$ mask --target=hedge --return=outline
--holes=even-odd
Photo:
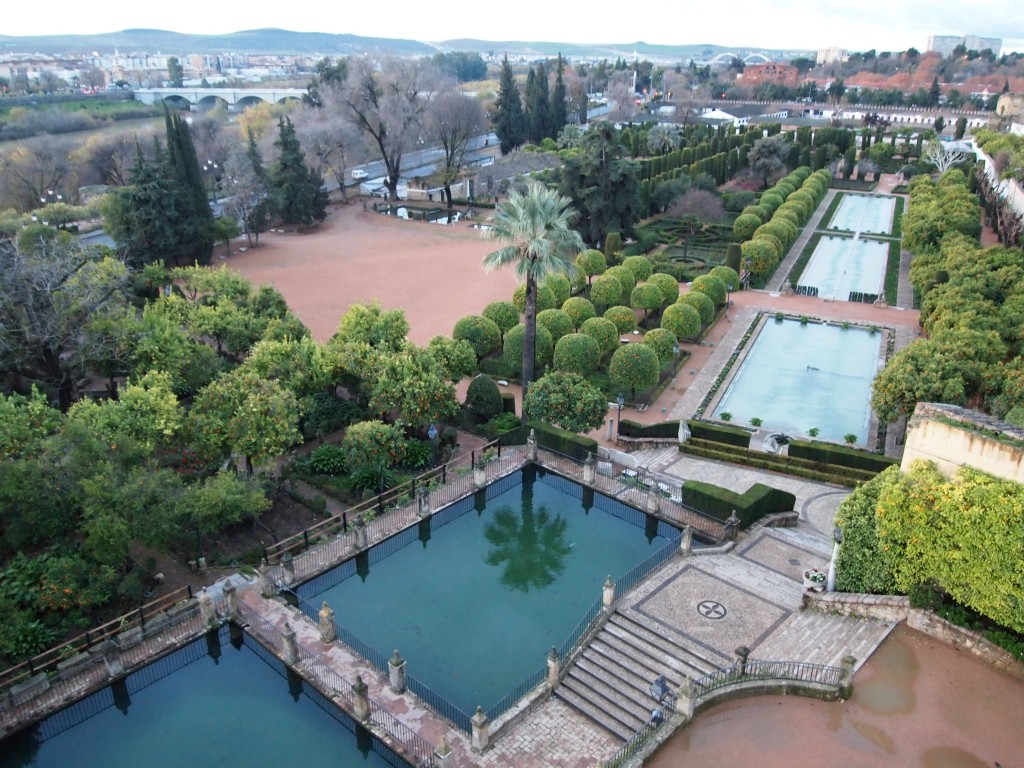
[[[790,511],[794,509],[796,498],[792,493],[770,487],[757,482],[741,495],[725,488],[698,481],[689,480],[682,483],[681,498],[684,503],[702,512],[723,521],[727,520],[734,511],[739,519],[741,528],[745,528],[769,513]]]
[[[705,458],[734,463],[756,468],[770,470],[808,479],[851,487],[856,486],[873,478],[875,473],[786,456],[758,451],[707,440],[692,438],[679,446],[680,452]]]
[[[802,458],[827,464],[854,468],[878,473],[895,464],[900,464],[899,460],[875,453],[821,441],[812,441],[792,440],[789,444],[788,452],[791,457]]]
[[[726,426],[703,421],[689,420],[688,424],[691,434],[694,438],[746,448],[749,446],[752,433],[742,428]]]
[[[542,422],[531,421],[519,428],[502,434],[500,438],[503,445],[522,445],[526,443],[531,429],[535,429],[538,445],[545,448],[571,457],[579,461],[585,460],[590,453],[597,454],[599,444],[595,440],[578,434],[563,430]]]
[[[636,438],[678,438],[679,420],[647,425],[638,423],[624,418],[620,423],[618,433],[622,436]]]

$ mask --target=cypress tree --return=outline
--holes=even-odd
[[[533,143],[539,143],[541,138],[538,128],[536,107],[538,100],[538,90],[536,72],[532,67],[528,71],[524,91],[524,140]]]
[[[555,84],[551,96],[549,112],[550,125],[548,135],[555,138],[568,121],[566,89],[563,78],[564,61],[559,52],[558,57]]]
[[[546,66],[543,61],[537,64],[535,102],[531,104],[533,135],[534,143],[540,143],[545,138],[556,138],[549,133],[551,123],[550,114],[550,96]]]
[[[178,235],[182,259],[176,259],[171,263],[189,263],[195,261],[205,265],[210,261],[214,244],[214,216],[208,200],[205,186],[189,128],[177,112],[165,109],[165,118],[168,166],[172,175],[172,182],[179,192],[174,196],[178,215]]]
[[[309,225],[326,219],[327,192],[323,189],[323,178],[304,162],[300,143],[295,133],[294,127],[289,117],[279,119],[279,136],[275,144],[281,152],[270,183],[275,212],[284,225]]]
[[[495,108],[494,128],[499,140],[502,154],[507,154],[523,143],[523,109],[519,90],[515,82],[511,67],[506,55],[503,60],[499,86],[499,90]]]

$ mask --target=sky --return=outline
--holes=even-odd
[[[379,5],[373,2],[300,3],[301,14],[288,13],[289,4],[267,0],[253,0],[245,4],[191,0],[177,0],[173,3],[48,0],[44,11],[30,3],[10,4],[0,22],[0,34],[16,35],[104,33],[130,28],[151,28],[198,34],[217,34],[264,27],[420,40],[430,42],[459,38],[586,43],[714,44],[739,47],[810,50],[835,46],[853,51],[925,49],[928,34],[973,34],[1004,39],[1003,51],[1024,51],[1024,9],[1019,0],[991,0],[979,5],[959,0],[730,0],[724,3],[685,3],[678,0],[653,0],[646,3],[592,2],[587,4],[546,0],[428,3],[417,0],[389,0]]]

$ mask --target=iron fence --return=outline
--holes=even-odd
[[[537,687],[547,677],[547,663],[542,667],[536,670],[505,696],[485,711],[486,715],[492,720],[513,707],[530,691]]]
[[[751,680],[772,680],[811,683],[826,686],[839,687],[842,677],[842,669],[824,665],[791,661],[774,661],[749,659],[744,663],[737,663],[692,680],[694,698],[700,699],[717,689],[742,681]]]

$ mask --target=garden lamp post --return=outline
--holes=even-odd
[[[680,345],[676,342],[673,346],[673,364],[671,388],[674,390],[676,387],[676,377],[678,366],[678,358],[680,350]]]
[[[437,448],[436,439],[438,435],[438,430],[434,424],[430,424],[427,431],[428,438],[431,442],[432,463],[431,466],[436,466],[437,462]]]
[[[52,189],[48,189],[46,196],[40,196],[40,200],[41,206],[49,206],[49,215],[41,221],[44,225],[48,225],[52,222],[55,222],[55,205],[63,200],[63,196]],[[63,229],[62,225],[53,223],[59,229]]]
[[[731,293],[733,289],[732,283],[727,283],[727,291],[726,314],[726,318],[730,317],[729,316],[729,309],[731,302]]]
[[[625,400],[624,394],[620,392],[617,397],[616,401],[618,408],[616,431],[616,434],[620,434],[621,428],[621,414],[622,410]]]
[[[212,192],[213,202],[217,203],[216,179],[218,168],[218,164],[211,160],[207,160],[202,167],[204,174],[209,172],[209,187]]]
[[[836,564],[843,538],[842,527],[837,525],[834,529],[833,534],[833,548],[827,575],[826,587],[826,591],[831,592],[835,591],[836,568]]]

